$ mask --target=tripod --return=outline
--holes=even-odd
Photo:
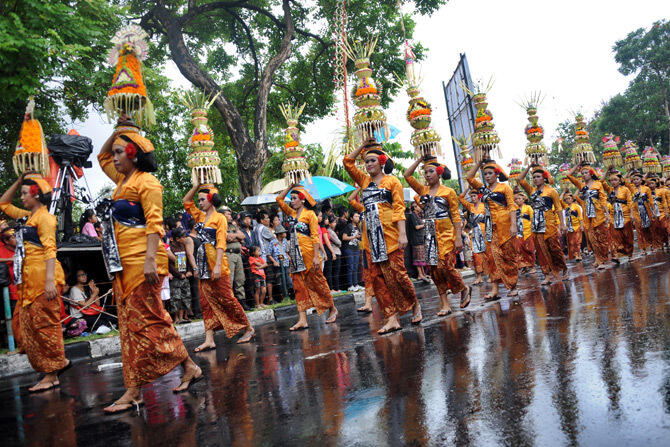
[[[78,179],[73,167],[69,161],[63,160],[59,168],[56,178],[55,186],[53,190],[52,199],[49,208],[49,212],[57,217],[57,233],[60,241],[68,241],[74,234],[74,223],[72,219],[73,204],[72,199],[79,200],[85,204],[91,203],[90,190],[85,176],[82,172],[82,177],[86,185],[82,188],[77,188],[76,182]],[[77,189],[79,190],[77,195]]]

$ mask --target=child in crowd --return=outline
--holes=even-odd
[[[259,246],[251,246],[250,253],[249,262],[255,287],[254,296],[256,307],[262,309],[266,307],[264,303],[266,291],[266,276],[264,268],[268,265],[261,256],[261,250]]]
[[[289,272],[290,258],[288,254],[289,244],[287,237],[287,230],[280,224],[275,227],[275,234],[276,238],[270,248],[270,252],[272,256],[279,264],[279,273],[278,275],[282,289],[282,296],[284,297],[289,296],[289,289],[292,289],[292,284]]]

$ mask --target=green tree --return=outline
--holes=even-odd
[[[626,38],[616,42],[613,48],[620,72],[625,75],[635,75],[626,92],[616,96],[603,106],[598,127],[604,131],[618,134],[625,138],[635,140],[640,145],[658,144],[666,154],[670,143],[670,21],[663,20],[655,22],[649,29],[641,28],[628,34]]]
[[[131,14],[140,16],[142,26],[169,49],[169,55],[181,72],[195,87],[208,93],[222,92],[213,106],[221,116],[237,161],[239,192],[241,197],[259,193],[261,187],[263,169],[271,155],[268,149],[269,134],[285,125],[277,109],[280,102],[307,103],[303,124],[329,113],[334,102],[332,55],[336,46],[332,38],[337,8],[341,3],[337,0],[320,0],[312,2],[280,0],[236,1],[158,0],[154,2],[129,0]],[[403,73],[404,63],[400,49],[404,38],[401,26],[401,14],[396,2],[359,2],[346,2],[348,10],[348,33],[355,38],[367,38],[375,33],[379,35],[378,48],[372,59],[376,78],[385,89],[384,100],[387,104],[397,87],[392,82],[395,73]],[[430,14],[443,4],[445,0],[409,0],[420,14]],[[411,38],[414,28],[412,17],[403,17],[407,37]],[[417,47],[416,54],[421,58],[422,48]]]
[[[3,93],[3,100],[0,104],[0,169],[4,172],[12,172],[11,159],[18,137],[21,123],[29,95],[35,95],[36,107],[35,116],[40,120],[47,138],[52,134],[63,133],[68,122],[86,119],[90,105],[100,102],[105,94],[105,88],[111,78],[104,64],[110,39],[120,24],[121,10],[105,0],[54,1],[32,0],[5,0],[0,3],[0,89]],[[0,178],[0,187],[4,190],[13,179],[9,174]]]

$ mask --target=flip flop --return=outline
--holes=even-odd
[[[472,288],[471,286],[467,286],[468,290],[466,297],[466,300],[464,301],[461,300],[460,307],[461,309],[465,308],[470,304],[471,298]]]
[[[295,332],[308,329],[310,327],[308,326],[300,326],[302,327],[294,328],[292,328],[288,329],[292,332]]]
[[[189,381],[188,385],[185,389],[177,391],[173,391],[173,393],[177,394],[185,392],[190,390],[191,386],[198,382],[204,378],[204,374],[202,371],[202,369],[198,368],[200,371],[200,375],[196,377],[192,377]],[[179,386],[183,385],[186,382],[182,379]]]
[[[362,309],[356,308],[357,312],[362,313],[372,313],[372,309]]]
[[[423,317],[421,314],[421,319],[417,320],[419,321],[413,321],[412,319],[411,324],[414,325],[420,325],[423,319]]]
[[[35,394],[50,390],[51,390],[60,386],[60,383],[54,382],[50,382],[50,384],[48,387],[36,389],[32,389],[28,388],[29,393],[31,394]]]
[[[393,327],[395,328],[390,328],[382,332],[377,331],[379,335],[383,335],[398,331],[399,331],[403,328],[399,327]]]
[[[438,312],[437,315],[438,317],[442,317],[451,315],[453,312],[454,311],[450,309],[449,311],[446,311],[446,313],[442,313],[442,311]]]
[[[208,347],[202,348],[197,347],[194,351],[195,353],[199,353],[214,350],[216,350],[216,347]]]
[[[143,400],[137,401],[133,399],[132,401],[128,402],[120,402],[122,403],[114,402],[109,406],[119,406],[128,405],[124,408],[116,411],[106,411],[103,409],[104,413],[109,415],[121,413],[132,410],[132,409],[136,409],[139,414],[139,408],[145,405],[145,401]]]
[[[488,295],[484,297],[484,301],[486,302],[490,302],[499,300],[500,298],[500,296],[498,295]]]

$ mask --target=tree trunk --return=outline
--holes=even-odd
[[[184,41],[181,21],[167,10],[162,2],[157,2],[157,5],[144,20],[152,16],[160,22],[168,38],[168,43],[173,60],[184,77],[207,94],[220,93],[214,105],[223,118],[236,154],[240,199],[259,194],[262,187],[262,173],[268,159],[267,114],[268,96],[273,83],[275,72],[289,57],[295,32],[293,20],[290,11],[289,0],[283,0],[284,24],[284,34],[279,51],[267,64],[260,79],[254,121],[254,137],[252,137],[247,126],[236,107],[222,92],[220,87],[198,64],[191,55]]]

